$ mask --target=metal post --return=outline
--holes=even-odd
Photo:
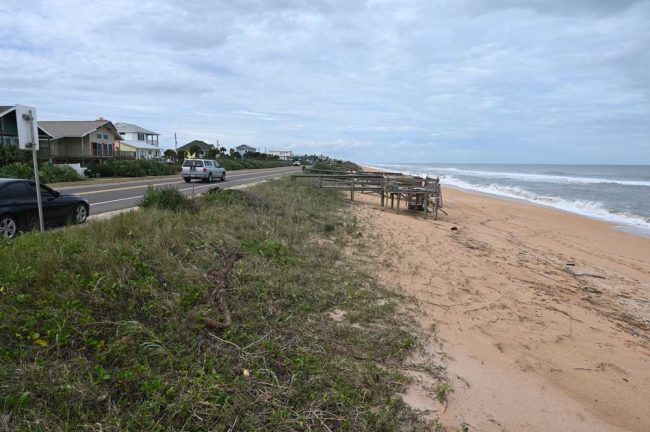
[[[37,153],[36,147],[37,141],[36,142],[37,137],[34,136],[34,129],[33,125],[34,119],[33,113],[30,109],[29,112],[25,119],[30,121],[30,133],[33,150],[32,149],[33,166],[36,188],[37,202],[39,217],[39,223],[40,231],[44,233],[44,220],[40,186],[40,179],[38,166]]]

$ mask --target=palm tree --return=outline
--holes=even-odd
[[[190,147],[189,152],[190,154],[196,156],[194,157],[198,156],[198,153],[201,152],[201,148],[198,144],[194,144]]]
[[[163,154],[165,158],[170,159],[168,160],[176,161],[177,155],[177,154],[174,150],[170,149],[166,149]]]

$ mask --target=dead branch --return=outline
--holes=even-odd
[[[231,273],[236,262],[244,256],[240,253],[236,253],[227,257],[224,267],[218,271],[214,270],[207,275],[208,280],[212,283],[214,288],[210,297],[210,301],[214,309],[218,310],[224,317],[222,322],[206,317],[204,319],[204,324],[208,327],[215,330],[221,330],[229,327],[232,323],[231,315],[227,304],[226,293],[230,288],[231,282]]]

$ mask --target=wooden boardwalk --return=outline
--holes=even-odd
[[[390,199],[390,206],[399,210],[403,201],[405,209],[413,211],[423,211],[425,219],[432,212],[435,220],[443,203],[439,178],[426,178],[404,175],[400,173],[380,172],[345,172],[312,170],[306,169],[304,174],[295,174],[291,176],[292,181],[299,179],[306,179],[317,183],[320,188],[332,190],[350,191],[350,200],[354,200],[355,193],[372,194],[379,194],[381,207],[385,207],[387,199]]]

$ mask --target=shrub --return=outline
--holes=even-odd
[[[218,160],[221,166],[228,170],[254,169],[267,168],[272,168],[285,166],[289,166],[290,162],[286,161],[272,160],[239,159],[233,159],[229,157],[222,157]]]
[[[6,144],[4,145],[0,145],[0,167],[19,162],[27,163],[31,160],[31,156],[30,152],[21,151],[17,145],[10,145]]]
[[[47,183],[63,182],[74,181],[78,181],[83,179],[73,168],[63,165],[55,165],[47,163],[40,167],[40,177],[42,182]]]
[[[156,208],[164,210],[179,211],[187,210],[192,211],[196,209],[193,202],[182,194],[179,190],[171,186],[156,188],[150,186],[145,193],[138,205],[143,208]]]
[[[98,173],[102,177],[136,177],[149,176],[170,175],[177,174],[179,170],[178,166],[147,160],[132,160],[130,161],[107,161],[102,163],[91,171]]]
[[[33,169],[29,164],[23,163],[15,162],[17,163],[12,163],[1,168],[0,169],[0,177],[14,178],[27,179],[33,178]]]
[[[82,180],[81,176],[73,169],[67,166],[62,166],[46,163],[39,166],[40,180],[44,183],[50,183]],[[32,179],[34,178],[32,165],[25,163],[14,163],[0,168],[0,177],[4,177],[26,179]]]

